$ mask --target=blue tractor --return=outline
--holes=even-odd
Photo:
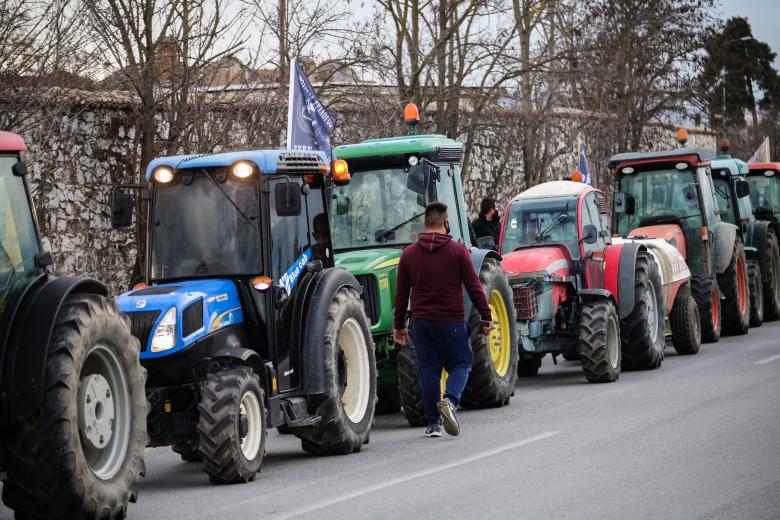
[[[136,189],[148,202],[145,281],[117,298],[120,309],[129,316],[133,333],[141,342],[141,362],[148,372],[147,393],[151,408],[147,423],[151,447],[169,445],[187,461],[201,461],[212,483],[223,484],[251,481],[262,465],[267,428],[276,427],[300,437],[304,451],[320,455],[358,452],[368,440],[376,403],[376,363],[369,321],[362,305],[360,284],[348,271],[334,266],[326,206],[331,186],[350,181],[345,162],[329,163],[321,152],[270,150],[159,158],[148,164],[145,185],[117,185],[112,200],[114,228],[132,226]]]

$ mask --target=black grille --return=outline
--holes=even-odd
[[[277,163],[277,173],[322,173],[327,169],[327,165],[322,161],[321,157],[317,154],[305,152],[294,152],[290,153],[284,153],[279,155]]]
[[[131,293],[130,296],[142,296],[155,295],[170,294],[181,288],[181,286],[159,286],[157,287],[150,287],[142,289],[137,290]]]
[[[437,148],[437,155],[439,160],[446,160],[458,162],[460,161],[463,155],[463,146],[441,146]]]
[[[131,334],[140,340],[141,346],[141,352],[145,352],[148,348],[149,338],[153,330],[153,328],[160,314],[160,310],[155,310],[151,311],[147,311],[131,312],[127,313],[131,321]]]
[[[378,323],[379,319],[379,296],[378,285],[376,277],[372,275],[358,275],[356,277],[362,288],[361,298],[363,300],[366,313],[372,325]]]
[[[203,300],[201,299],[186,308],[182,314],[182,336],[186,338],[187,337],[199,329],[203,326]]]

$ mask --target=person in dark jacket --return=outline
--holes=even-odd
[[[493,237],[494,244],[498,245],[500,236],[501,226],[497,203],[495,199],[488,197],[483,199],[480,206],[480,210],[478,218],[473,221],[472,225],[476,239],[488,236]]]
[[[487,299],[472,262],[471,255],[466,246],[453,240],[450,235],[446,204],[433,201],[425,209],[425,232],[419,235],[416,242],[403,250],[398,267],[395,303],[394,339],[402,347],[407,344],[406,315],[411,289],[411,308],[412,318],[411,335],[419,363],[422,396],[428,423],[425,434],[429,437],[441,437],[442,423],[447,434],[458,435],[460,431],[456,410],[470,372],[473,356],[465,316],[463,290],[464,286],[481,317],[482,333],[490,334],[492,318]],[[448,374],[444,395],[441,399],[440,381],[443,368]]]

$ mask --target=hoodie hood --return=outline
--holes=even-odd
[[[452,238],[452,236],[438,233],[433,233],[425,232],[418,235],[417,241],[420,246],[425,252],[432,253],[436,251],[450,242]]]

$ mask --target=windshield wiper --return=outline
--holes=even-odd
[[[565,214],[560,214],[557,218],[544,229],[536,235],[535,239],[535,243],[542,242],[549,238],[550,233],[554,227],[566,223],[568,220],[568,216]]]
[[[385,237],[393,233],[405,225],[410,223],[420,217],[424,216],[425,212],[421,212],[421,213],[413,215],[412,217],[386,230],[380,229],[375,232],[375,242],[384,242]]]
[[[202,169],[205,175],[209,178],[241,216],[255,231],[259,231],[257,227],[246,215],[236,203],[225,191],[222,187],[212,176],[206,169]]]

